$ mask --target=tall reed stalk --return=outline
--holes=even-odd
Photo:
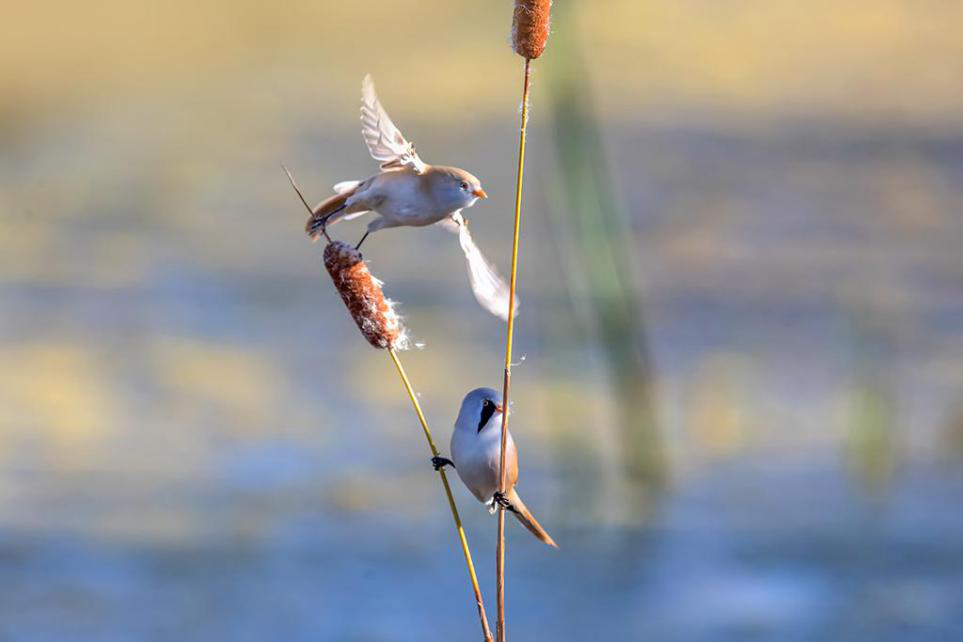
[[[324,264],[344,303],[364,337],[373,347],[386,350],[401,380],[414,409],[433,457],[438,457],[440,453],[435,444],[428,424],[409,378],[398,356],[398,351],[406,348],[409,343],[406,330],[393,308],[393,303],[384,296],[380,282],[371,275],[358,250],[341,241],[332,241],[324,248]],[[438,473],[446,495],[468,571],[485,642],[493,642],[480,588],[462,521],[444,469],[439,468]],[[304,198],[291,173],[284,167],[293,188],[309,212],[313,211]]]
[[[514,51],[525,59],[523,82],[518,160],[517,168],[508,319],[507,324],[503,383],[503,406],[499,466],[499,492],[504,496],[508,493],[506,458],[515,311],[515,298],[517,285],[522,196],[529,104],[531,61],[543,53],[548,35],[551,0],[516,0],[514,9],[512,35]],[[505,539],[504,535],[505,507],[498,503],[496,557],[496,633],[498,642],[505,642],[507,638],[505,614]]]

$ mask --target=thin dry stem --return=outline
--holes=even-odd
[[[522,105],[516,188],[508,319],[505,355],[503,389],[503,405],[499,467],[499,490],[503,495],[508,492],[506,458],[510,393],[514,323],[514,306],[517,281],[523,179],[527,128],[529,108],[528,102],[530,85],[530,58],[525,58]],[[505,510],[499,503],[497,523],[496,568],[496,603],[497,611],[496,630],[498,642],[506,642],[504,586],[505,541],[504,534]]]
[[[283,163],[281,166],[288,178],[291,185],[311,216],[314,216],[314,210],[307,202],[289,169]],[[331,242],[331,238],[327,233],[326,229],[322,228],[322,232],[326,239]]]
[[[466,536],[454,498],[444,468],[439,468],[438,472],[447,498],[468,570],[479,615],[480,622],[486,642],[492,642],[492,636],[487,619],[481,592]],[[433,440],[427,421],[408,377],[395,350],[389,348],[388,352],[399,374],[416,413],[433,456],[436,457],[440,454]]]

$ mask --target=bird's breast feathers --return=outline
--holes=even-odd
[[[439,207],[436,200],[427,188],[424,177],[407,170],[383,172],[373,181],[364,196],[375,205],[371,207],[384,217],[400,224],[418,226],[434,224],[451,213]]]

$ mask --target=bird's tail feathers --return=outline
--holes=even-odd
[[[467,265],[469,281],[473,292],[480,305],[493,314],[507,321],[509,313],[509,306],[510,288],[491,263],[487,260],[473,240],[466,221],[459,215],[452,218],[458,229],[446,220],[446,228],[458,233],[460,245],[464,253]],[[518,297],[515,297],[514,314],[517,315],[519,304]]]
[[[507,498],[512,506],[511,511],[522,525],[532,533],[537,538],[546,544],[554,548],[559,548],[553,539],[534,517],[513,488],[509,493]]]
[[[327,225],[332,224],[342,217],[337,215],[344,211],[346,207],[346,201],[354,191],[345,191],[331,196],[323,201],[313,208],[313,212],[306,223],[305,230],[313,242],[316,241],[320,236],[323,230]]]

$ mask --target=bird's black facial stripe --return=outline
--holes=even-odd
[[[479,423],[476,432],[480,432],[488,422],[496,411],[496,407],[495,403],[488,399],[486,399],[483,404]]]

